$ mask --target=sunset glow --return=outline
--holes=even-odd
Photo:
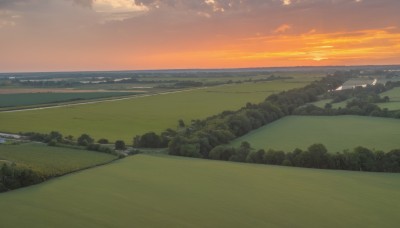
[[[400,1],[388,0],[379,1],[371,0],[342,0],[338,1],[322,0],[295,0],[291,1],[271,0],[266,1],[246,0],[165,1],[153,0],[62,0],[49,2],[42,0],[34,1],[21,0],[17,1],[0,1],[0,71],[104,70],[152,69],[173,68],[206,68],[335,65],[400,64],[400,17],[397,11],[400,7]]]

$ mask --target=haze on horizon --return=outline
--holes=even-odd
[[[396,0],[0,0],[0,72],[29,71],[121,70],[154,69],[269,67],[280,66],[296,66],[400,64],[400,1]]]

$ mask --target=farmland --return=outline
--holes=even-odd
[[[382,97],[388,96],[390,98],[390,102],[377,104],[382,108],[386,108],[389,110],[400,110],[400,87],[396,87],[398,88],[394,88],[379,95]]]
[[[87,92],[81,93],[77,91],[76,93],[38,93],[16,94],[0,94],[0,108],[5,107],[25,106],[43,104],[63,102],[72,101],[78,101],[94,99],[114,97],[121,96],[133,95],[136,93],[124,92]]]
[[[117,157],[115,156],[107,154],[88,151],[84,150],[55,147],[50,147],[46,145],[37,143],[25,143],[17,145],[0,145],[0,162],[9,163],[15,163],[19,167],[32,169],[34,171],[49,176],[55,176],[88,167],[108,162],[113,160]]]
[[[39,110],[10,113],[0,113],[0,131],[9,132],[26,132],[31,131],[47,133],[53,130],[59,131],[65,135],[70,134],[74,136],[78,136],[83,133],[87,133],[98,139],[104,137],[111,140],[122,139],[130,142],[133,136],[150,131],[159,132],[168,128],[175,128],[180,118],[187,122],[193,119],[203,118],[227,110],[235,110],[243,106],[248,102],[260,102],[273,93],[306,85],[310,80],[295,80],[236,84],[205,88],[189,91],[134,98],[126,100],[73,106]]]
[[[400,208],[400,175],[320,170],[245,164],[161,156],[138,155],[111,164],[67,176],[38,185],[0,195],[1,206],[0,211],[0,219],[4,227],[86,227],[186,227],[396,227],[398,223],[398,212]]]
[[[312,144],[317,143],[321,143],[325,145],[330,152],[338,152],[347,149],[353,149],[354,147],[361,146],[369,148],[388,151],[388,150],[400,148],[400,143],[398,139],[400,138],[400,121],[395,119],[355,116],[331,116],[327,117],[319,116],[290,116],[277,121],[253,131],[246,135],[235,140],[232,144],[238,145],[243,141],[248,141],[255,149],[277,149],[287,151],[291,151],[296,148],[305,149]]]

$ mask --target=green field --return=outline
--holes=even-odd
[[[233,141],[233,145],[238,145],[243,141],[247,141],[256,149],[277,149],[289,152],[296,148],[305,149],[312,144],[317,143],[321,143],[325,145],[330,152],[338,152],[347,149],[352,149],[359,146],[387,151],[393,149],[400,148],[400,120],[385,118],[354,116],[331,116],[327,117],[319,116],[289,116],[253,131],[246,135]]]
[[[392,174],[352,172],[308,169],[224,162],[163,156],[136,155],[108,165],[88,170],[52,180],[39,185],[0,194],[0,219],[2,227],[16,228],[25,227],[39,228],[46,227],[80,227],[84,228],[119,227],[246,227],[322,227],[326,228],[349,227],[397,227],[399,220],[398,212],[400,208],[400,174]]]
[[[382,97],[388,96],[390,98],[390,102],[377,104],[378,106],[382,108],[386,108],[389,110],[400,110],[400,87],[396,87],[379,95]]]
[[[386,108],[391,111],[400,110],[400,87],[396,87],[398,88],[395,88],[380,94],[381,98],[382,97],[388,96],[390,98],[390,102],[382,103],[376,103],[381,109]],[[323,108],[325,107],[325,104],[333,102],[332,101],[332,99],[325,99],[316,102],[310,103],[318,107]],[[346,107],[346,105],[351,99],[350,97],[350,99],[340,102],[336,103],[332,103],[332,108],[339,109],[337,108],[342,108]]]
[[[126,100],[55,108],[49,109],[7,113],[0,113],[0,131],[9,132],[31,131],[47,133],[53,130],[61,131],[64,135],[70,134],[78,137],[81,133],[87,133],[96,138],[107,138],[111,140],[122,139],[130,142],[135,135],[142,134],[148,131],[154,131],[159,132],[168,128],[175,128],[179,119],[183,119],[188,123],[193,119],[204,118],[226,110],[237,110],[248,102],[261,102],[270,94],[307,85],[307,80],[294,82],[290,81],[277,81],[261,83],[236,84],[223,86],[206,88],[183,92],[134,98]]]
[[[350,100],[350,99],[340,102],[335,103],[331,103],[334,100],[332,99],[324,99],[314,102],[310,103],[308,103],[320,108],[325,108],[325,105],[329,103],[333,104],[332,105],[332,108],[336,109],[341,108],[345,108],[347,104]]]
[[[0,162],[14,163],[19,167],[29,168],[44,175],[55,176],[88,167],[108,162],[117,158],[112,155],[84,150],[72,149],[56,147],[50,147],[44,144],[34,143],[25,143],[18,145],[0,145]]]
[[[94,99],[105,98],[120,96],[134,95],[136,93],[126,92],[79,92],[75,93],[40,93],[18,94],[0,94],[0,108],[5,107],[27,106],[34,105],[53,103],[73,101]]]

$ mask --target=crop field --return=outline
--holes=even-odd
[[[6,193],[0,194],[0,219],[3,227],[30,227],[34,228],[49,227],[97,227],[249,227],[397,227],[400,207],[400,174],[369,173],[308,169],[224,162],[163,156],[137,155],[110,164],[48,181],[42,184]]]
[[[106,98],[120,96],[134,95],[136,93],[124,92],[96,92],[90,93],[86,92],[82,93],[77,92],[75,93],[40,93],[18,94],[0,94],[0,107],[6,107],[25,106],[42,104],[62,102],[84,100],[103,98]]]
[[[19,167],[29,168],[40,173],[51,176],[59,175],[84,168],[114,160],[117,157],[112,155],[84,150],[72,149],[56,147],[50,147],[44,144],[34,143],[25,143],[18,145],[0,145],[0,163],[14,163]]]
[[[0,113],[0,131],[7,132],[27,132],[31,131],[47,133],[53,130],[59,131],[65,135],[79,136],[83,133],[87,133],[96,138],[107,138],[111,140],[123,139],[130,143],[135,135],[142,134],[149,131],[159,132],[168,128],[176,128],[178,119],[182,119],[188,123],[193,119],[203,118],[227,110],[237,110],[248,102],[258,103],[273,93],[303,86],[310,82],[305,80],[294,82],[289,80],[258,83],[236,84],[198,89],[189,91],[140,97],[119,101],[106,102],[38,110],[34,110],[18,112]]]
[[[316,116],[289,116],[253,131],[246,135],[233,141],[233,145],[238,145],[243,141],[247,141],[256,149],[276,149],[283,150],[287,152],[294,150],[296,148],[305,149],[312,144],[317,143],[321,143],[325,145],[330,152],[338,152],[347,149],[352,149],[358,146],[368,147],[367,148],[387,151],[400,148],[400,120],[395,119],[355,116],[332,116],[328,117]]]

